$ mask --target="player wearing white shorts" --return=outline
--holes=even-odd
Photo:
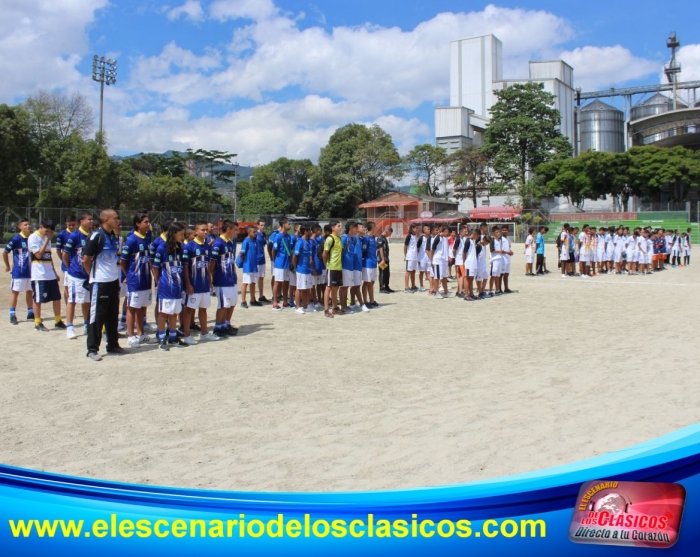
[[[429,250],[432,243],[431,228],[429,225],[423,225],[422,228],[423,233],[418,240],[418,254],[419,292],[425,292],[424,282],[424,278],[430,278],[431,265],[427,250]]]
[[[191,336],[191,325],[194,320],[194,314],[198,313],[200,335],[199,340],[218,341],[220,337],[208,331],[208,309],[211,304],[211,295],[210,258],[212,247],[207,241],[208,224],[202,221],[196,223],[194,229],[194,238],[183,247],[183,272],[186,296],[183,311],[183,331],[185,335],[184,341],[190,344],[194,344],[194,340]]]
[[[466,282],[465,287],[465,301],[474,301],[478,299],[474,292],[473,285],[477,276],[478,266],[478,255],[481,250],[481,246],[479,241],[480,237],[479,231],[476,228],[467,234],[463,251],[463,262]]]
[[[235,260],[238,226],[236,222],[225,220],[222,225],[222,233],[212,246],[210,257],[209,269],[218,303],[216,315],[214,334],[221,338],[237,335],[239,329],[232,325],[231,320],[238,299],[237,276]],[[277,239],[276,243],[281,241],[281,234]],[[288,222],[283,218],[280,222],[285,221],[288,229]],[[274,289],[278,287],[277,281]]]
[[[248,309],[248,305],[246,301],[247,290],[250,288],[251,306],[256,307],[262,307],[263,304],[256,299],[256,286],[259,282],[258,271],[260,267],[258,264],[258,252],[257,229],[252,225],[247,227],[246,232],[247,236],[242,242],[239,256],[241,260],[242,274],[241,308]]]
[[[477,251],[477,270],[476,279],[479,292],[479,298],[481,299],[491,297],[486,291],[487,282],[489,278],[489,275],[487,263],[487,249],[492,239],[486,234],[481,234],[479,244],[482,248]]]
[[[271,259],[274,263],[273,275],[274,279],[273,294],[273,304],[272,309],[275,311],[280,311],[285,307],[289,307],[289,296],[290,268],[292,252],[291,245],[292,241],[289,234],[290,224],[286,217],[279,220],[279,228],[277,232],[271,236],[273,243],[271,250]],[[279,306],[278,299],[281,295],[284,304]]]
[[[375,223],[369,222],[366,227],[367,232],[362,241],[362,293],[365,304],[368,308],[378,307],[379,304],[374,300],[374,284],[377,280],[378,274],[377,245],[377,229]]]
[[[25,292],[25,298],[27,306],[27,321],[34,321],[31,281],[31,260],[27,242],[31,232],[31,226],[28,219],[22,219],[18,224],[19,232],[7,243],[3,252],[3,258],[5,265],[5,272],[11,272],[11,286],[9,315],[11,324],[17,325],[16,307],[20,292]],[[13,255],[12,267],[10,267],[9,254]]]
[[[419,239],[417,233],[417,225],[411,224],[404,243],[404,259],[406,263],[405,286],[405,293],[413,293],[417,291],[415,280],[415,274],[419,267],[418,255],[419,251],[418,243]]]
[[[299,231],[300,236],[295,243],[292,264],[296,270],[297,286],[295,294],[296,302],[296,314],[304,314],[308,311],[315,313],[316,309],[313,304],[309,305],[310,292],[314,286],[313,274],[315,271],[313,260],[313,248],[310,242],[310,230],[304,226],[300,226]]]
[[[439,234],[435,235],[429,248],[428,254],[430,258],[433,274],[431,281],[431,290],[435,299],[442,299],[448,295],[447,279],[448,275],[449,251],[449,245],[448,241],[450,233],[449,227],[442,226]],[[439,293],[442,286],[443,294]]]
[[[79,227],[65,241],[63,248],[63,263],[67,270],[65,274],[68,292],[66,308],[66,335],[69,340],[77,338],[73,322],[75,315],[76,305],[80,304],[82,310],[84,335],[87,337],[90,310],[91,292],[84,286],[89,279],[89,275],[85,272],[82,262],[82,253],[92,230],[93,218],[89,212],[81,212],[78,217]]]
[[[509,277],[511,269],[511,258],[513,254],[510,240],[508,235],[509,233],[509,227],[504,225],[501,231],[502,266],[502,289],[504,293],[509,293],[513,292],[509,288]]]
[[[494,292],[494,286],[495,288],[495,295],[502,295],[501,277],[503,273],[503,254],[501,233],[501,229],[498,225],[491,228],[493,236],[490,243],[491,265],[490,273],[491,275],[489,286],[489,293]]]
[[[267,239],[265,233],[266,224],[264,219],[259,219],[257,225],[256,240],[257,262],[258,268],[257,272],[258,280],[258,294],[257,301],[262,304],[271,303],[264,295],[264,280],[266,276],[266,262],[265,253],[267,245]]]
[[[126,325],[128,337],[127,341],[130,348],[137,348],[143,343],[148,343],[151,339],[145,334],[144,325],[147,309],[152,304],[150,245],[148,238],[148,232],[150,228],[150,222],[148,214],[141,212],[137,212],[134,217],[134,232],[128,236],[121,252],[121,260],[122,272],[126,274],[127,296],[127,316]]]

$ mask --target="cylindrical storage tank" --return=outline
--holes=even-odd
[[[622,111],[599,100],[595,100],[581,109],[580,114],[580,153],[590,150],[603,152],[620,153],[625,151],[625,117]]]
[[[672,99],[660,93],[658,93],[643,102],[631,108],[630,115],[632,121],[670,111],[673,109]]]

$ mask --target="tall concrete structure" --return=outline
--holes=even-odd
[[[450,107],[435,108],[436,144],[443,147],[450,153],[467,145],[482,145],[483,133],[490,120],[490,109],[497,100],[494,93],[516,83],[538,82],[544,85],[545,90],[555,95],[555,107],[560,111],[562,118],[560,129],[563,135],[574,139],[574,105],[573,68],[562,61],[530,62],[528,79],[504,79],[502,75],[502,43],[494,34],[451,42],[450,48]]]

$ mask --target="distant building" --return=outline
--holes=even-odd
[[[389,226],[394,227],[394,236],[404,236],[407,231],[405,223],[409,221],[420,217],[421,213],[429,211],[434,214],[442,213],[446,211],[458,211],[458,202],[443,198],[400,192],[392,192],[379,198],[362,204],[358,207],[367,211],[367,221],[375,222],[381,230]]]

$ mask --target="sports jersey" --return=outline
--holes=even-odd
[[[511,245],[510,241],[508,237],[503,236],[502,238],[501,236],[501,249],[504,251],[511,251]],[[502,254],[502,258],[507,261],[511,256],[508,254]]]
[[[436,235],[432,242],[432,246],[429,247],[433,253],[433,257],[432,258],[433,264],[441,262],[448,262],[449,258],[449,244],[448,239],[440,235]]]
[[[257,248],[258,250],[257,240],[251,240],[248,236],[242,241],[240,252],[241,257],[245,256],[243,262],[242,270],[246,273],[257,273],[258,269],[258,261]]]
[[[72,233],[66,229],[63,229],[56,235],[55,248],[58,256],[61,261],[61,269],[64,273],[68,270],[66,267],[62,257],[63,252],[68,239]]]
[[[129,292],[138,292],[150,290],[152,282],[151,279],[151,261],[148,241],[145,235],[135,232],[128,236],[121,251],[121,260],[129,263],[128,271],[126,276],[127,288]]]
[[[312,270],[311,266],[312,248],[311,243],[302,237],[301,237],[295,242],[294,254],[297,258],[296,272],[302,274],[311,274]]]
[[[533,255],[532,249],[534,242],[534,240],[531,234],[529,234],[526,239],[525,243],[526,255],[531,256]]]
[[[354,238],[354,246],[353,269],[355,271],[362,271],[363,265],[362,261],[363,257],[363,241],[365,236],[361,237],[356,235]]]
[[[362,239],[363,259],[362,264],[363,268],[374,269],[378,267],[377,254],[377,245],[376,238],[371,235],[367,235]]]
[[[53,267],[51,249],[51,242],[50,240],[41,258],[37,258],[35,253],[41,250],[45,238],[39,230],[30,235],[27,242],[31,261],[31,278],[33,281],[40,280],[53,280],[58,278]]]
[[[214,243],[211,250],[210,258],[217,262],[213,276],[213,286],[218,287],[229,287],[237,285],[237,278],[235,262],[236,240],[229,240],[222,234]]]
[[[149,250],[152,261],[155,257],[155,253],[161,244],[167,241],[167,238],[165,234],[161,234],[154,239],[150,244]]]
[[[325,239],[322,235],[314,239],[314,247],[312,252],[313,254],[314,266],[316,270],[319,274],[326,269],[322,258],[318,256],[319,246],[323,246],[325,242]]]
[[[27,279],[31,278],[31,264],[30,253],[28,247],[28,237],[20,233],[14,236],[5,246],[5,252],[8,253],[12,252],[13,256],[12,279]]]
[[[272,249],[275,241],[280,232],[279,230],[276,230],[272,232],[268,238],[268,240],[267,245],[268,245],[270,249]]]
[[[196,238],[183,246],[183,266],[185,266],[185,271],[189,273],[189,280],[195,294],[206,293],[210,292],[209,274],[208,270],[212,246],[205,242],[199,242]]]
[[[267,241],[264,233],[257,231],[256,234],[256,245],[257,265],[264,265],[266,261],[265,256],[265,249]]]
[[[153,263],[153,268],[159,270],[158,288],[158,299],[163,300],[177,300],[182,298],[182,293],[184,288],[183,267],[183,249],[179,243],[173,254],[169,252],[167,242],[162,242],[158,248]]]
[[[477,250],[477,242],[476,242],[468,237],[464,247],[465,254],[464,264],[467,269],[476,269],[478,262],[478,251],[484,251],[482,250]]]
[[[503,258],[501,253],[494,253],[494,252],[502,250],[502,238],[492,238],[490,246],[491,256],[491,261],[499,261]]]
[[[536,254],[540,255],[544,255],[545,251],[545,243],[544,236],[540,233],[538,233],[536,239]]]
[[[289,269],[290,267],[292,251],[292,240],[289,234],[285,233],[278,233],[275,237],[272,248],[275,252],[275,259],[274,266],[278,269]]]
[[[426,250],[429,250],[431,245],[431,237],[428,235],[422,235],[421,240],[418,244],[417,248],[418,250],[417,260],[420,262],[428,259],[426,252]]]
[[[342,271],[342,239],[334,234],[330,234],[326,239],[324,245],[324,251],[329,252],[327,258],[327,269],[334,271]]]
[[[355,236],[345,234],[341,237],[342,247],[342,269],[348,271],[354,270],[354,256]]]
[[[89,232],[85,232],[80,227],[69,236],[64,245],[64,253],[68,253],[70,260],[70,265],[67,271],[70,276],[76,279],[85,280],[89,278],[82,264],[82,259],[83,251],[89,237]]]
[[[418,243],[418,239],[416,235],[409,234],[406,238],[404,244],[407,248],[406,252],[405,257],[407,261],[414,261],[418,260],[418,249],[419,251]]]
[[[455,262],[458,266],[463,264],[463,255],[465,244],[468,238],[460,236],[455,239],[455,242],[452,248],[452,252],[454,253]]]

